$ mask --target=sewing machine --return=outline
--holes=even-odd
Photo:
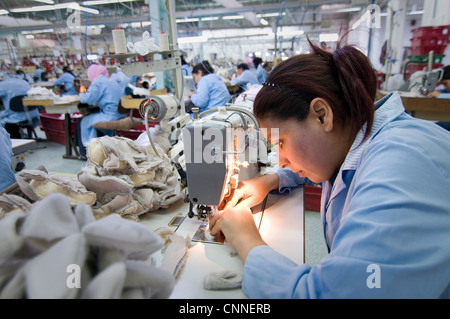
[[[441,81],[443,74],[443,69],[437,69],[430,71],[418,71],[412,74],[410,78],[406,84],[407,88],[406,91],[418,93],[424,96],[433,91],[438,83]]]

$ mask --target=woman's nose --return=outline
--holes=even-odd
[[[279,152],[279,148],[278,151],[278,165],[280,168],[284,168],[288,167],[289,162],[290,163],[286,157],[281,153]]]

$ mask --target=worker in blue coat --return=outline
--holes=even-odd
[[[187,95],[193,104],[200,109],[200,113],[205,110],[220,106],[224,106],[229,101],[231,97],[223,80],[218,75],[214,74],[214,70],[207,60],[198,64],[193,68],[192,73],[193,78],[196,84],[196,92],[191,91]]]
[[[64,66],[66,67],[63,67],[63,73],[53,84],[54,86],[62,88],[61,92],[61,96],[68,95],[77,95],[77,93],[73,84],[75,77],[74,75],[68,66]]]
[[[263,62],[261,58],[257,57],[253,58],[253,60],[255,67],[255,73],[258,79],[259,83],[260,84],[261,84],[265,81],[267,77],[267,73],[262,64]]]
[[[10,137],[7,131],[0,125],[0,172],[1,170],[0,179],[0,190],[2,190],[16,182],[15,176],[11,168],[11,158],[13,155]]]
[[[247,64],[246,63],[242,63],[237,66],[237,74],[239,74],[233,79],[229,82],[233,85],[238,85],[241,89],[242,87],[242,91],[246,91],[250,86],[260,84],[258,79],[254,72],[250,70]]]
[[[88,69],[87,74],[88,78],[91,83],[85,93],[79,93],[79,102],[91,105],[97,104],[100,109],[100,113],[93,113],[81,118],[80,128],[81,132],[81,142],[86,147],[88,142],[93,138],[97,137],[97,131],[93,126],[93,124],[101,122],[116,121],[126,116],[126,114],[122,114],[118,112],[118,105],[121,98],[124,94],[124,90],[118,83],[118,82],[108,76],[108,71],[104,66],[92,64]],[[108,135],[113,133],[107,131]]]
[[[211,234],[223,233],[230,245],[236,249],[244,265],[242,276],[242,290],[251,298],[450,298],[450,133],[431,122],[412,117],[405,112],[400,95],[396,91],[374,103],[377,90],[377,78],[369,60],[362,52],[351,46],[341,47],[338,42],[336,52],[329,52],[313,44],[310,54],[297,55],[281,63],[271,71],[254,101],[253,110],[268,140],[277,147],[279,171],[240,183],[226,209],[216,213],[210,221]],[[257,230],[250,208],[264,199],[270,190],[288,192],[306,177],[313,182],[322,184],[321,213],[324,240],[329,252],[317,265],[297,264],[269,247]]]
[[[12,98],[18,96],[22,95],[26,95],[30,88],[29,84],[23,79],[16,76],[18,75],[10,75],[3,79],[0,83],[0,98],[2,98],[2,102],[5,110],[0,111],[0,124],[3,126],[7,125],[8,123],[13,124],[26,121],[31,121],[34,127],[36,127],[39,121],[39,109],[35,109],[27,112],[16,112],[10,109],[10,102]],[[14,138],[19,138],[21,137],[14,136]]]

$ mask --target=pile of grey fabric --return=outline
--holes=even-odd
[[[163,247],[164,241],[159,235],[140,223],[122,218],[117,214],[112,214],[100,219],[95,218],[91,208],[86,204],[71,205],[67,196],[59,193],[50,195],[26,208],[28,213],[21,209],[15,209],[0,219],[0,298],[169,298],[174,286],[174,269],[180,259],[166,263],[158,268],[152,255]],[[172,264],[171,268],[166,266]]]

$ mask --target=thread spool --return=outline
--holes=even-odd
[[[117,28],[114,30],[112,30],[113,40],[115,50],[115,54],[122,54],[127,53],[127,47],[125,35],[125,31],[121,29]]]
[[[168,35],[163,32],[158,36],[158,44],[161,51],[169,51],[169,42]]]

